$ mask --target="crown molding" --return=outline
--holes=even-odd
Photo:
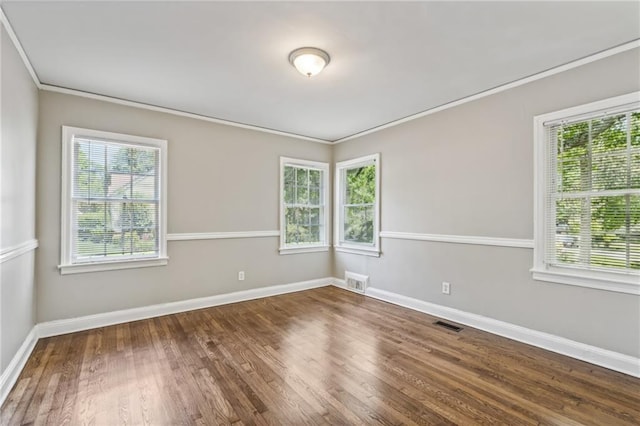
[[[4,27],[23,62],[32,79],[37,88],[41,90],[41,83],[19,40],[17,36],[7,18],[1,6],[0,7],[0,21]]]
[[[317,143],[328,144],[332,144],[331,141],[271,129],[217,118],[207,116],[144,103],[118,98],[78,90],[41,83],[39,87],[41,90],[77,96],[126,106],[174,115],[234,127],[298,139]]]
[[[633,49],[640,48],[640,38],[632,41],[625,43],[567,63],[496,87],[450,102],[441,105],[373,128],[336,140],[332,143],[337,144],[351,140],[411,121],[442,111],[449,109],[477,100],[533,82],[542,79],[606,58]]]

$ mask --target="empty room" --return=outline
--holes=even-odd
[[[640,425],[640,1],[448,1],[325,1],[2,1],[0,5],[0,425],[307,425]]]

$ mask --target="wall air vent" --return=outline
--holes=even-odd
[[[351,272],[345,271],[345,284],[347,289],[356,292],[364,294],[367,286],[368,286],[369,276],[359,274]]]
[[[451,330],[455,332],[460,332],[462,329],[463,328],[458,326],[442,321],[436,321],[434,324],[441,327]]]

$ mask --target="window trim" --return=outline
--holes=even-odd
[[[329,163],[309,160],[299,159],[287,157],[280,157],[280,178],[279,193],[280,238],[279,253],[283,255],[303,253],[322,252],[328,251],[330,246],[330,208],[329,167]],[[323,242],[300,245],[295,246],[286,244],[286,225],[284,199],[284,172],[285,166],[298,166],[306,168],[316,169],[322,171],[322,196],[324,201],[323,212],[323,224],[324,229],[323,236]]]
[[[545,127],[545,123],[563,120],[585,119],[607,112],[611,112],[621,108],[640,106],[640,91],[631,93],[540,115],[534,117],[534,257],[531,272],[534,280],[564,284],[630,294],[640,294],[640,273],[625,271],[603,271],[567,266],[551,266],[544,263],[546,246],[547,208],[546,183],[549,177],[546,166],[549,160]]]
[[[167,145],[166,140],[67,126],[62,126],[62,155],[61,186],[61,231],[60,235],[61,247],[61,262],[58,268],[62,275],[80,273],[168,265],[167,246]],[[97,260],[79,263],[72,263],[72,238],[71,231],[72,227],[71,208],[72,193],[71,192],[73,160],[73,141],[77,136],[142,146],[148,146],[160,149],[159,168],[160,201],[158,215],[158,255],[120,260]]]
[[[334,228],[334,250],[337,252],[342,252],[376,257],[380,257],[380,153],[373,154],[339,162],[336,163],[335,170],[335,184],[334,188],[335,192]],[[374,210],[375,215],[374,222],[373,244],[369,245],[353,243],[342,241],[342,237],[344,230],[343,203],[344,182],[343,181],[343,171],[354,168],[365,166],[371,164],[375,164],[375,185],[376,183]]]

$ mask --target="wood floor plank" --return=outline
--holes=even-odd
[[[40,340],[0,411],[1,425],[219,425],[305,425],[373,424],[388,425],[414,424],[603,425],[640,425],[640,379],[625,375],[468,327],[457,333],[433,325],[437,318],[329,286],[307,291],[160,317]]]

